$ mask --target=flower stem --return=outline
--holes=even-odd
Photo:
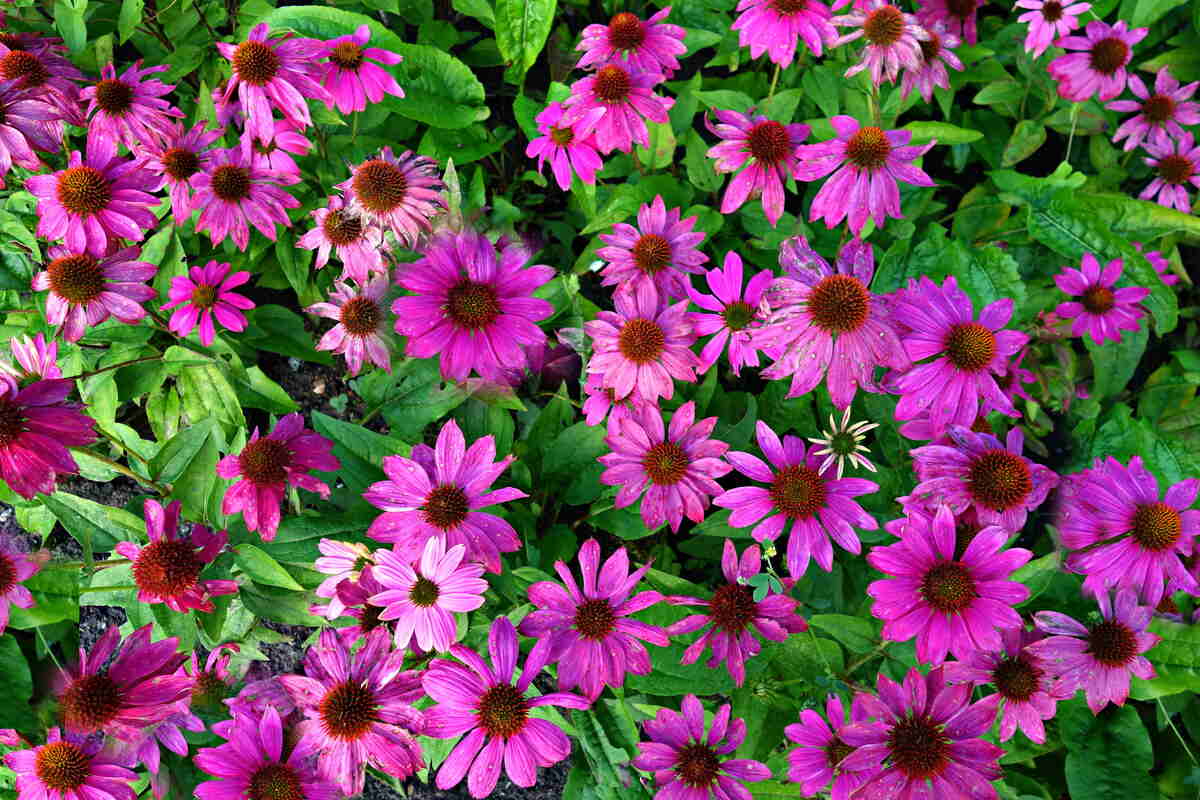
[[[124,465],[88,450],[81,448],[70,448],[75,451],[84,453],[95,460],[99,461],[118,473],[126,476],[151,489],[160,496],[165,496],[169,493],[167,489],[155,482],[134,472]]]
[[[780,65],[776,64],[766,100],[769,100],[773,97],[781,71]]]
[[[115,586],[107,586],[83,587],[78,590],[80,594],[91,592],[108,591],[116,591],[135,590],[139,587],[135,585],[117,585]]]
[[[82,569],[90,566],[92,569],[99,569],[131,563],[129,559],[123,558],[116,558],[98,562],[94,562],[90,565],[86,562],[81,561],[59,562],[52,562],[45,568],[49,570],[54,569],[64,570],[71,569]]]
[[[95,369],[76,376],[76,379],[81,380],[86,379],[105,372],[120,369],[124,367],[146,362],[157,361],[162,359],[162,353],[150,356],[145,356]]]

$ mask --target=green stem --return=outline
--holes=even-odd
[[[768,93],[767,100],[769,100],[773,97],[781,71],[780,65],[776,64]]]
[[[45,639],[42,629],[40,627],[35,628],[35,632],[42,645],[43,648],[57,667],[61,670],[63,667],[53,652],[49,644]]]
[[[82,448],[71,448],[72,450],[85,453],[90,457],[104,464],[118,473],[126,476],[151,489],[160,496],[165,496],[169,493],[167,489],[153,481],[132,471],[127,467],[117,462]]]
[[[1175,734],[1184,750],[1193,764],[1200,764],[1196,757],[1188,746],[1184,738],[1179,731],[1164,706],[1161,699],[1156,700],[1160,711],[1166,720],[1168,725]]]
[[[1064,163],[1069,163],[1077,125],[1077,120],[1080,109],[1080,105],[1076,103],[1072,106],[1071,117],[1072,122]]]
[[[131,563],[129,559],[120,558],[97,562],[94,562],[90,565],[82,561],[60,562],[52,562],[47,565],[46,569],[51,570],[82,569],[90,566],[95,569],[99,569]]]
[[[116,591],[135,590],[139,588],[135,585],[117,585],[115,586],[107,586],[83,587],[78,590],[80,594],[92,592],[109,591]]]
[[[99,368],[76,376],[76,379],[81,380],[86,379],[105,372],[119,369],[140,363],[162,360],[162,354],[157,355],[145,356]]]
[[[852,662],[847,666],[843,672],[845,676],[849,677],[857,668],[882,655],[890,643],[886,641],[882,641],[875,649]]]
[[[869,97],[869,102],[872,116],[875,126],[882,127],[882,123],[881,110],[879,100],[879,89],[873,83]]]

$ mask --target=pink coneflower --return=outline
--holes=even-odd
[[[903,72],[901,85],[902,99],[906,99],[913,89],[917,88],[924,102],[930,102],[935,88],[950,89],[947,65],[957,71],[962,71],[964,65],[952,49],[961,45],[961,40],[956,36],[943,30],[939,24],[927,29],[930,38],[920,41],[921,58],[919,66],[907,69]]]
[[[14,164],[29,170],[40,170],[43,166],[42,161],[34,151],[54,152],[61,147],[61,140],[54,137],[49,131],[46,124],[59,118],[58,112],[40,98],[33,90],[20,87],[15,81],[5,80],[0,82],[0,189],[5,187],[4,179]]]
[[[38,555],[33,555],[17,549],[16,544],[7,537],[0,537],[0,636],[4,633],[9,621],[11,606],[26,609],[34,607],[34,599],[31,593],[22,583],[40,570],[49,556],[47,550]]]
[[[316,347],[317,351],[329,350],[345,356],[350,375],[357,376],[365,359],[387,372],[391,372],[390,353],[383,335],[387,330],[386,309],[381,302],[390,285],[390,277],[385,273],[372,277],[365,285],[358,289],[339,281],[335,282],[327,302],[320,302],[306,308],[307,312],[338,321],[336,325],[322,336]]]
[[[1030,9],[1018,17],[1018,21],[1027,23],[1029,28],[1024,44],[1025,50],[1031,53],[1035,59],[1040,57],[1048,47],[1061,37],[1064,37],[1079,27],[1079,16],[1090,10],[1091,4],[1087,2],[1075,2],[1059,0],[1016,0],[1015,8]]]
[[[592,24],[585,27],[581,33],[581,40],[575,49],[584,52],[575,66],[579,69],[599,68],[611,63],[644,73],[659,73],[669,76],[680,67],[678,56],[685,54],[688,48],[683,41],[686,32],[683,27],[662,21],[670,14],[671,6],[666,6],[644,21],[634,14],[622,11],[613,16],[608,25]]]
[[[198,654],[193,651],[188,661],[182,667],[192,680],[192,687],[190,701],[191,706],[204,708],[213,707],[222,707],[222,702],[227,699],[232,686],[237,683],[239,678],[229,667],[232,657],[241,651],[239,644],[227,642],[219,645],[209,652],[202,667]]]
[[[521,540],[511,525],[500,517],[479,510],[490,506],[526,497],[526,492],[510,487],[488,491],[492,484],[516,458],[511,455],[496,462],[495,436],[489,435],[478,439],[468,449],[459,425],[451,418],[439,431],[435,449],[421,443],[412,448],[411,457],[385,456],[382,465],[388,479],[371,485],[363,494],[368,503],[385,511],[371,523],[366,535],[376,540],[393,543],[396,551],[411,562],[421,558],[428,538],[442,538],[450,548],[461,543],[467,547],[467,560],[482,562],[490,572],[500,573],[500,553],[517,551],[521,546]]]
[[[1192,133],[1185,133],[1177,140],[1171,141],[1161,147],[1152,142],[1144,142],[1144,147],[1151,157],[1143,159],[1147,165],[1155,169],[1155,177],[1139,195],[1142,200],[1153,200],[1159,204],[1186,213],[1191,213],[1192,201],[1187,190],[1188,183],[1200,189],[1200,144],[1196,144]]]
[[[704,373],[716,363],[728,345],[728,361],[733,375],[738,376],[742,366],[759,366],[758,347],[753,336],[764,317],[761,307],[764,294],[774,275],[768,270],[758,271],[743,288],[743,261],[735,251],[728,251],[722,267],[709,270],[704,275],[711,295],[702,293],[689,285],[687,295],[694,304],[712,313],[692,313],[693,332],[700,336],[714,334],[701,350],[699,372]]]
[[[932,33],[935,27],[944,27],[948,32],[971,45],[978,43],[977,20],[978,9],[985,5],[986,0],[923,0],[916,15],[919,23]]]
[[[1113,587],[1135,590],[1152,607],[1165,596],[1180,590],[1197,593],[1200,588],[1180,560],[1193,554],[1195,536],[1200,532],[1200,511],[1190,510],[1200,489],[1200,481],[1193,478],[1175,483],[1160,500],[1157,479],[1146,469],[1140,456],[1134,456],[1127,467],[1111,457],[1075,478],[1056,522],[1064,545],[1073,551],[1065,563],[1075,572],[1086,575],[1083,591],[1101,595]]]
[[[56,379],[62,377],[61,369],[57,363],[58,343],[53,339],[47,340],[43,333],[37,333],[32,338],[25,334],[10,339],[9,344],[10,351],[20,366],[22,374],[17,376],[22,379]]]
[[[1025,435],[1016,427],[1008,431],[1005,444],[989,433],[980,433],[952,424],[948,429],[949,443],[920,447],[911,451],[918,483],[909,496],[897,498],[904,505],[914,504],[932,513],[940,505],[946,505],[956,514],[971,508],[981,525],[998,525],[1013,534],[1024,526],[1028,513],[1042,504],[1051,490],[1059,484],[1059,478],[1055,472],[1022,456]]]
[[[663,304],[652,282],[641,282],[634,291],[614,293],[615,311],[600,311],[595,320],[585,323],[584,330],[592,338],[594,353],[587,366],[588,374],[601,374],[603,387],[613,389],[615,400],[633,396],[634,403],[656,406],[659,397],[670,399],[674,392],[673,378],[694,383],[700,360],[690,349],[696,340],[685,300],[670,306]]]
[[[162,306],[162,310],[176,309],[169,320],[169,330],[184,338],[198,326],[200,343],[206,347],[211,346],[215,336],[214,320],[229,331],[239,332],[244,331],[248,321],[242,311],[253,309],[255,305],[250,299],[232,290],[250,281],[251,274],[245,271],[231,272],[231,264],[211,260],[203,267],[191,266],[187,275],[173,277],[169,292],[170,301]]]
[[[1147,28],[1128,29],[1126,22],[1120,19],[1114,26],[1097,19],[1087,23],[1084,36],[1064,36],[1054,43],[1060,48],[1082,52],[1068,53],[1053,60],[1048,66],[1049,73],[1058,83],[1058,92],[1063,98],[1076,102],[1083,102],[1095,95],[1099,101],[1112,100],[1125,89],[1127,74],[1126,67],[1130,61],[1133,47],[1149,33]]]
[[[362,794],[366,765],[403,780],[425,765],[415,736],[423,734],[424,722],[421,712],[411,705],[422,697],[420,674],[402,669],[405,649],[391,649],[387,630],[377,628],[367,636],[361,648],[353,654],[335,631],[326,627],[304,660],[305,675],[283,675],[277,678],[307,718],[296,727],[301,739],[308,739],[316,745],[319,776],[339,786],[347,797]]]
[[[343,193],[350,210],[383,229],[390,230],[404,247],[413,249],[422,233],[430,231],[432,218],[447,207],[441,193],[445,186],[438,176],[438,164],[433,159],[407,151],[396,157],[390,147],[384,147],[378,155],[353,167],[351,177],[337,186]]]
[[[819,444],[808,448],[799,437],[787,436],[782,439],[761,419],[756,426],[758,446],[770,464],[749,453],[735,451],[728,454],[729,460],[740,473],[769,487],[747,486],[728,490],[713,501],[717,506],[732,509],[729,524],[740,529],[758,523],[751,532],[755,541],[774,540],[791,527],[787,551],[788,571],[797,580],[804,574],[812,557],[827,572],[832,570],[833,551],[830,539],[849,552],[859,555],[862,546],[853,529],[876,530],[879,523],[851,498],[878,491],[877,483],[857,478],[833,478],[831,464],[818,453]]]
[[[117,157],[115,142],[105,138],[88,137],[86,158],[78,151],[71,151],[66,169],[50,174],[30,176],[25,182],[25,188],[37,197],[38,226],[37,235],[49,241],[61,241],[70,251],[102,257],[117,249],[116,242],[121,239],[141,241],[146,230],[157,226],[157,219],[151,209],[160,202],[149,193],[156,185],[154,177],[143,168],[142,162]]]
[[[305,129],[313,124],[306,99],[328,102],[330,94],[316,81],[320,66],[316,61],[324,55],[326,44],[320,40],[285,35],[271,39],[267,23],[259,23],[252,28],[246,41],[236,45],[224,42],[217,42],[218,51],[232,64],[232,76],[221,99],[221,105],[228,103],[235,90],[245,115],[245,131],[250,136],[264,142],[269,141],[273,133],[272,108],[277,109],[298,128]]]
[[[642,521],[651,531],[668,521],[673,531],[678,530],[684,516],[696,523],[703,521],[710,497],[720,495],[723,490],[715,481],[730,471],[731,467],[722,457],[728,449],[727,443],[709,438],[717,421],[715,416],[695,422],[695,402],[689,401],[673,413],[669,428],[664,425],[661,412],[655,406],[646,404],[636,408],[628,418],[610,421],[605,442],[612,452],[597,458],[607,469],[601,475],[601,483],[621,487],[614,502],[617,509],[629,506],[645,493],[641,506]]]
[[[847,770],[840,765],[855,749],[840,738],[848,724],[865,723],[870,719],[857,695],[851,703],[849,721],[841,699],[832,694],[827,697],[824,719],[817,711],[806,709],[800,712],[800,722],[789,724],[785,729],[786,738],[800,746],[788,751],[788,779],[801,785],[801,792],[806,798],[828,790],[832,800],[848,800],[854,791],[874,775],[878,768],[863,770]]]
[[[312,142],[302,134],[298,128],[286,120],[276,120],[273,124],[273,132],[268,139],[262,140],[246,137],[242,138],[240,144],[251,165],[265,172],[272,172],[288,176],[288,183],[297,182],[301,176],[301,171],[292,155],[304,157],[312,149]]]
[[[316,251],[314,265],[318,269],[324,267],[332,250],[343,263],[342,277],[353,280],[361,285],[366,283],[372,273],[386,273],[387,267],[384,257],[385,250],[381,231],[378,227],[358,214],[348,209],[341,196],[333,195],[328,198],[326,207],[316,209],[310,213],[317,226],[297,240],[297,245],[302,248]]]
[[[706,236],[705,232],[693,230],[698,217],[681,218],[681,208],[667,210],[660,194],[651,203],[642,205],[638,212],[638,227],[622,223],[614,223],[612,234],[600,234],[599,239],[607,245],[598,249],[595,256],[607,262],[603,268],[601,285],[619,287],[613,291],[634,292],[641,283],[651,283],[663,299],[687,298],[690,282],[685,273],[701,274],[705,271],[701,265],[709,259],[699,248]]]
[[[923,275],[920,280],[901,293],[892,310],[893,321],[908,331],[901,336],[908,356],[915,362],[923,361],[895,379],[895,391],[902,395],[895,412],[896,420],[913,420],[928,411],[934,436],[939,436],[950,423],[969,426],[975,422],[982,402],[1006,415],[1016,417],[1017,413],[1010,400],[999,388],[997,378],[1004,375],[1008,358],[1018,352],[1028,341],[1028,335],[1017,331],[1002,330],[1012,316],[1013,300],[1005,298],[987,305],[975,321],[971,299],[959,288],[954,276],[947,277],[940,287]]]
[[[146,730],[142,741],[129,749],[130,764],[142,764],[149,774],[151,790],[156,800],[162,800],[171,789],[171,771],[161,768],[161,746],[179,756],[186,757],[189,751],[189,742],[184,738],[183,729],[195,733],[201,733],[207,731],[203,721],[189,711],[181,711],[173,714],[165,720]]]
[[[555,570],[563,582],[540,581],[529,587],[528,598],[535,607],[521,622],[520,633],[539,639],[536,651],[544,654],[546,663],[558,663],[558,689],[562,691],[578,687],[590,700],[595,700],[606,686],[623,687],[626,674],[645,675],[650,672],[651,662],[643,641],[665,648],[669,643],[668,634],[660,627],[644,623],[629,617],[660,602],[664,598],[658,591],[648,590],[632,595],[651,564],[646,564],[630,573],[628,553],[624,547],[618,549],[600,566],[600,547],[596,539],[589,539],[579,548],[578,561],[582,578],[582,591],[568,566],[561,560],[555,562]]]
[[[231,580],[199,580],[200,572],[215,560],[229,540],[226,531],[213,531],[202,525],[194,525],[186,538],[179,533],[180,501],[174,501],[165,508],[155,500],[147,499],[144,503],[144,514],[149,543],[143,546],[129,541],[118,542],[114,549],[133,564],[131,570],[138,589],[137,601],[146,604],[162,603],[176,613],[186,613],[191,609],[207,612],[214,611],[211,597],[238,592],[238,584]]]
[[[815,56],[822,56],[823,48],[836,40],[836,31],[830,23],[831,13],[829,7],[815,0],[740,0],[736,9],[740,14],[730,28],[739,32],[739,46],[750,48],[751,58],[758,58],[766,51],[771,61],[784,68],[789,67],[795,58],[797,40],[802,41]]]
[[[593,131],[596,122],[606,111],[602,108],[596,108],[589,114],[572,122],[563,121],[565,109],[560,103],[550,103],[535,119],[541,136],[530,141],[526,149],[526,157],[537,158],[539,172],[548,160],[556,181],[563,191],[568,191],[572,183],[572,172],[577,175],[582,183],[588,185],[594,185],[596,172],[604,166],[598,152]]]
[[[446,652],[455,640],[457,632],[457,614],[473,611],[484,604],[483,594],[490,585],[481,577],[485,569],[477,563],[462,563],[467,549],[462,543],[447,549],[443,538],[431,537],[426,543],[419,562],[413,563],[392,551],[380,550],[371,574],[387,589],[369,598],[372,603],[385,609],[380,615],[382,621],[396,620],[393,643],[399,648],[406,648],[412,640],[420,650]]]
[[[151,623],[132,632],[122,644],[118,626],[111,625],[87,653],[81,646],[78,652],[78,662],[58,671],[54,679],[54,689],[64,726],[68,731],[80,733],[104,732],[126,742],[138,742],[143,728],[162,721],[178,710],[177,704],[188,697],[192,687],[192,679],[183,673],[175,674],[187,656],[176,652],[180,642],[174,637],[151,643]],[[105,670],[106,663],[117,649],[116,657]]]
[[[264,170],[254,164],[240,147],[210,151],[211,162],[206,170],[196,174],[193,185],[197,188],[192,204],[201,211],[196,223],[197,231],[208,230],[214,246],[229,236],[241,251],[246,251],[249,239],[248,222],[271,241],[276,240],[276,225],[291,226],[286,209],[300,207],[300,202],[280,187],[298,182],[298,176]]]
[[[1195,82],[1182,86],[1170,74],[1168,68],[1164,66],[1157,72],[1153,94],[1137,75],[1130,74],[1128,84],[1129,90],[1139,99],[1135,100],[1119,100],[1108,103],[1107,108],[1120,112],[1137,112],[1134,116],[1122,123],[1114,133],[1113,143],[1125,139],[1124,150],[1129,151],[1138,147],[1144,139],[1161,147],[1167,146],[1170,140],[1180,138],[1185,134],[1182,125],[1195,125],[1200,123],[1200,103],[1190,101],[1200,83]]]
[[[873,84],[879,86],[883,81],[894,82],[902,67],[912,69],[919,66],[921,58],[920,41],[930,36],[913,15],[905,13],[885,0],[867,0],[854,6],[849,14],[833,17],[830,22],[837,27],[848,27],[854,29],[837,38],[832,45],[839,46],[864,38],[865,44],[862,59],[846,71],[845,76],[850,77],[869,67]]]
[[[171,124],[156,138],[146,140],[141,146],[145,169],[161,178],[160,188],[164,185],[168,187],[173,217],[176,225],[182,225],[197,206],[193,201],[193,190],[198,188],[197,176],[210,169],[209,147],[223,135],[224,128],[207,130],[204,123],[199,123],[185,131],[181,125]]]
[[[115,316],[125,324],[137,324],[147,313],[141,304],[155,297],[156,291],[143,283],[156,275],[157,267],[151,263],[136,260],[141,252],[136,247],[124,248],[104,257],[57,246],[47,253],[51,258],[45,269],[34,276],[32,284],[33,291],[49,291],[46,301],[46,319],[49,324],[60,327],[63,338],[69,342],[79,341],[88,328]]]
[[[100,81],[82,90],[79,96],[81,101],[87,101],[88,137],[104,138],[106,144],[116,151],[118,144],[123,144],[134,152],[139,152],[145,144],[160,139],[173,125],[172,119],[183,118],[185,114],[163,98],[176,86],[153,79],[147,79],[150,75],[168,70],[170,66],[165,64],[142,69],[140,59],[118,76],[112,63],[103,66]]]
[[[48,729],[46,744],[5,754],[3,763],[16,774],[16,791],[20,798],[46,798],[50,800],[136,800],[137,795],[132,785],[138,776],[127,768],[127,756],[112,746],[102,749],[103,741],[95,737],[75,736],[69,733],[64,736],[58,727]]]
[[[1160,637],[1145,630],[1153,615],[1152,606],[1138,606],[1136,593],[1129,589],[1117,592],[1114,604],[1106,591],[1096,596],[1102,620],[1090,628],[1059,612],[1041,611],[1034,615],[1035,626],[1048,637],[1028,645],[1027,649],[1044,660],[1056,674],[1061,690],[1072,694],[1079,688],[1084,688],[1088,707],[1097,715],[1108,703],[1123,705],[1128,695],[1131,674],[1145,680],[1154,679],[1156,672],[1151,662],[1142,655],[1160,642]]]
[[[316,596],[331,599],[325,613],[331,620],[341,616],[345,606],[340,600],[338,589],[344,583],[356,583],[364,568],[374,564],[374,555],[365,544],[322,538],[318,544],[319,551],[322,555],[315,560],[313,568],[317,571],[328,576],[314,591]]]
[[[387,588],[374,577],[375,564],[369,564],[363,567],[356,581],[343,581],[337,588],[337,600],[343,610],[336,614],[332,611],[333,604],[323,607],[314,605],[310,610],[313,614],[325,616],[330,619],[335,619],[339,616],[346,616],[355,620],[355,624],[337,628],[336,632],[348,646],[367,636],[378,627],[386,630],[390,637],[396,624],[379,619],[385,607],[371,603],[371,598],[383,591]]]
[[[684,653],[681,664],[693,664],[705,650],[711,649],[711,655],[705,665],[714,669],[723,661],[738,687],[745,682],[745,661],[761,652],[761,643],[751,634],[751,629],[770,641],[783,642],[790,633],[807,631],[807,623],[796,611],[797,601],[783,594],[771,592],[758,601],[748,580],[761,572],[761,550],[756,544],[747,547],[739,560],[734,543],[726,538],[721,563],[726,584],[716,589],[710,600],[687,596],[670,596],[665,599],[673,605],[706,606],[706,612],[689,616],[669,626],[666,633],[672,637],[689,634],[711,625]]]
[[[366,47],[371,35],[369,26],[364,24],[358,27],[353,34],[338,37],[324,42],[326,62],[322,64],[322,83],[329,95],[326,104],[331,109],[335,107],[344,114],[365,110],[368,103],[380,103],[387,93],[401,99],[406,95],[389,72],[373,62],[391,66],[402,62],[402,57],[394,52],[374,47]]]
[[[195,766],[208,773],[221,779],[202,782],[195,788],[195,795],[202,800],[231,800],[236,797],[256,800],[338,800],[342,795],[337,786],[317,774],[316,745],[312,738],[302,737],[285,748],[285,736],[279,712],[269,704],[260,712],[238,714],[213,726],[213,731],[228,741],[220,746],[200,749],[194,757]]]
[[[502,767],[514,784],[527,788],[535,785],[537,766],[548,767],[570,756],[570,740],[556,724],[529,714],[533,708],[548,706],[581,710],[590,707],[590,701],[573,693],[549,693],[534,697],[526,696],[533,681],[542,672],[544,661],[531,652],[514,684],[514,678],[520,652],[516,630],[507,618],[501,615],[491,624],[488,641],[491,666],[476,652],[455,643],[450,652],[466,665],[439,658],[433,661],[423,676],[423,689],[438,705],[425,711],[426,735],[445,739],[466,734],[454,747],[437,772],[436,786],[443,790],[453,788],[466,776],[471,796],[484,799],[493,791]]]
[[[264,542],[274,539],[280,520],[280,506],[287,486],[295,486],[328,498],[330,490],[328,485],[309,474],[310,470],[330,472],[340,468],[340,461],[331,454],[332,442],[320,435],[305,429],[303,418],[299,413],[292,413],[280,418],[273,431],[261,439],[257,427],[240,454],[224,456],[217,464],[217,474],[224,479],[238,479],[225,493],[222,503],[222,514],[231,514],[241,511],[248,531],[258,531]]]
[[[59,115],[72,124],[82,126],[86,124],[79,101],[79,82],[84,81],[84,76],[66,56],[67,50],[61,39],[38,36],[34,34],[8,34],[0,44],[0,80],[18,81],[21,88],[28,89],[58,111]],[[61,141],[62,123],[56,120],[47,123],[47,130]]]
[[[913,185],[930,187],[936,184],[924,171],[911,163],[933,147],[936,140],[920,146],[908,146],[912,133],[906,130],[885,130],[875,126],[861,126],[853,117],[838,115],[829,119],[837,138],[823,143],[802,146],[800,150],[801,164],[798,174],[800,180],[814,181],[832,174],[813,199],[809,220],[823,219],[830,229],[846,218],[851,232],[857,237],[869,216],[880,229],[888,218],[902,219],[898,181]]]
[[[995,798],[991,782],[1002,775],[997,759],[1004,754],[1003,749],[980,738],[993,726],[994,711],[974,702],[962,686],[946,683],[942,668],[934,668],[926,677],[912,667],[900,686],[881,673],[877,678],[878,697],[860,692],[855,699],[874,722],[854,722],[840,732],[846,744],[855,748],[841,763],[842,770],[880,770],[854,794],[872,798],[962,797]]]
[[[1140,302],[1150,294],[1150,289],[1142,287],[1113,288],[1123,271],[1123,261],[1120,257],[1112,260],[1102,269],[1093,253],[1083,253],[1080,270],[1067,267],[1054,277],[1054,282],[1061,291],[1080,300],[1061,303],[1055,308],[1055,313],[1066,319],[1072,319],[1071,336],[1089,335],[1098,346],[1108,339],[1119,343],[1122,330],[1137,331],[1140,327],[1138,320],[1146,314]]]
[[[649,135],[645,119],[661,124],[668,122],[668,112],[674,105],[675,99],[654,94],[653,89],[662,77],[656,72],[644,72],[614,63],[610,63],[573,84],[570,96],[562,103],[567,110],[562,119],[563,123],[593,119],[597,107],[604,112],[597,118],[593,129],[599,151],[604,154],[617,150],[627,153],[632,151],[634,143],[649,147]]]
[[[985,527],[975,534],[963,552],[957,553],[954,517],[949,508],[941,505],[931,519],[922,513],[910,513],[899,529],[900,541],[887,546],[873,548],[867,558],[869,565],[891,577],[870,583],[866,593],[874,599],[871,614],[884,622],[882,635],[885,640],[906,641],[916,636],[916,654],[921,663],[941,664],[948,650],[961,660],[969,657],[975,649],[999,650],[1002,645],[999,630],[1021,627],[1021,618],[1012,606],[1029,598],[1029,588],[1009,579],[1010,574],[1033,557],[1031,551],[1019,548],[1003,549],[1010,533],[997,526]]]
[[[583,390],[586,397],[581,409],[585,417],[586,423],[591,426],[597,425],[607,417],[615,421],[628,417],[631,413],[632,403],[630,399],[621,400],[616,398],[614,390],[603,386],[603,376],[598,373],[591,373],[586,378]]]
[[[1006,365],[1005,374],[997,378],[997,384],[1001,391],[1015,407],[1017,399],[1021,398],[1029,402],[1034,400],[1024,388],[1024,384],[1029,384],[1038,382],[1038,376],[1034,371],[1020,366],[1029,351],[1028,347],[1023,347],[1010,362]],[[986,401],[981,408],[990,410]]]
[[[731,704],[724,704],[715,714],[706,736],[705,711],[695,694],[688,694],[682,699],[681,713],[660,707],[655,718],[643,724],[650,742],[638,742],[639,754],[631,763],[639,769],[653,773],[658,790],[654,800],[722,800],[748,797],[750,793],[744,784],[765,780],[771,777],[769,767],[756,760],[727,758],[740,747],[746,736],[746,723],[740,718],[731,718]]]
[[[462,382],[473,371],[486,380],[502,380],[508,371],[523,371],[528,359],[524,349],[543,346],[546,336],[536,323],[554,314],[551,302],[530,296],[555,276],[554,268],[544,265],[526,265],[531,254],[523,247],[507,246],[500,252],[482,233],[466,230],[435,236],[424,252],[424,257],[405,270],[397,280],[402,287],[416,294],[397,298],[392,305],[397,333],[408,336],[406,355],[416,358],[439,356],[443,378]]]
[[[761,197],[764,213],[771,224],[775,225],[784,212],[784,182],[789,177],[798,177],[801,169],[800,147],[811,131],[808,125],[798,123],[785,125],[761,115],[752,116],[734,111],[717,109],[713,112],[718,121],[715,125],[706,117],[706,127],[723,140],[708,150],[706,155],[717,160],[713,168],[719,173],[730,173],[743,170],[730,181],[724,194],[720,211],[726,215],[737,210],[749,199]]]
[[[755,345],[776,361],[761,374],[768,379],[793,378],[787,397],[797,397],[812,391],[825,376],[831,400],[838,409],[849,408],[858,388],[875,392],[882,391],[873,377],[879,365],[903,370],[911,363],[879,300],[868,290],[874,273],[873,247],[856,238],[841,247],[834,268],[800,236],[790,238],[781,245],[779,259],[787,274],[774,280],[764,296],[768,311],[761,327],[752,332]]]
[[[1151,264],[1164,285],[1173,286],[1179,282],[1180,278],[1178,274],[1173,274],[1170,270],[1171,265],[1161,252],[1157,251],[1145,251],[1141,242],[1132,242],[1134,248],[1144,255],[1144,256]]]
[[[0,477],[12,490],[25,499],[32,499],[37,492],[48,494],[54,493],[58,474],[76,474],[79,468],[67,447],[85,447],[96,441],[93,418],[83,414],[81,405],[65,401],[75,386],[72,380],[39,380],[21,389],[11,376],[0,374]]]

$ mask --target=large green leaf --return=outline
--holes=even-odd
[[[64,492],[60,491],[43,496],[42,502],[64,527],[81,545],[86,553],[109,552],[118,541],[137,541],[145,535],[145,527],[143,521],[124,509],[101,504],[91,500]]]
[[[1131,686],[1131,697],[1145,700],[1183,692],[1200,692],[1200,626],[1182,624],[1157,617],[1150,622],[1149,631],[1161,637],[1161,642],[1144,654],[1155,667],[1156,677],[1147,681],[1133,679]]]
[[[4,688],[4,702],[0,704],[0,727],[15,727],[26,728],[30,723],[33,715],[28,705],[33,689],[32,675],[25,657],[16,639],[12,636],[0,637],[0,683]]]
[[[1099,346],[1086,334],[1083,341],[1091,356],[1094,369],[1092,395],[1100,399],[1119,393],[1129,383],[1145,351],[1149,336],[1145,326],[1134,332],[1124,331],[1120,342],[1107,341]]]
[[[1136,710],[1129,706],[1120,707],[1110,705],[1095,716],[1080,699],[1059,705],[1058,720],[1063,739],[1068,749],[1065,770],[1067,783],[1073,798],[1120,798],[1124,800],[1158,800],[1159,795],[1149,774],[1154,758],[1149,737]]]
[[[535,62],[544,47],[554,21],[557,0],[496,0],[494,25],[496,40],[500,53],[512,67],[517,83],[522,82],[524,75]]]

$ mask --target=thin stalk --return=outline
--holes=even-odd
[[[155,482],[134,472],[129,468],[115,461],[83,448],[71,448],[72,450],[83,453],[107,466],[118,473],[126,476],[151,489],[157,494],[164,497],[169,493],[167,489]]]
[[[776,64],[770,86],[767,98],[769,100],[773,97],[781,71],[780,65]]]
[[[162,360],[162,353],[157,355],[145,356],[95,369],[76,376],[76,379],[83,380],[105,372],[119,369],[140,363]]]

